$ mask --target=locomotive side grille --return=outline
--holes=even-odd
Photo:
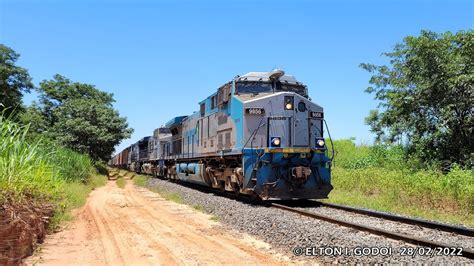
[[[218,125],[222,125],[227,123],[228,118],[227,115],[221,115],[223,116],[218,116]]]
[[[228,149],[231,147],[231,132],[226,132],[225,135],[225,148]]]
[[[218,149],[222,149],[223,147],[223,137],[221,132],[219,135],[218,133],[218,138],[217,147]]]

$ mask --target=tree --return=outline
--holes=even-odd
[[[473,135],[474,131],[474,31],[470,30],[453,34],[449,32],[439,34],[428,31],[422,31],[420,36],[407,36],[402,43],[397,44],[392,52],[384,53],[390,60],[390,66],[376,66],[372,64],[361,64],[362,68],[374,74],[368,82],[372,85],[367,88],[366,92],[375,94],[375,99],[380,102],[377,110],[372,110],[366,120],[377,137],[376,141],[391,142],[402,140],[406,141],[409,152],[426,162],[434,160],[439,162],[456,163],[467,166],[472,166],[474,147]]]
[[[16,65],[16,62],[20,55],[10,48],[0,43],[0,112],[3,111],[7,117],[15,110],[18,111],[22,110],[22,97],[24,92],[29,92],[34,87],[27,70]]]
[[[92,85],[74,82],[60,75],[55,75],[52,80],[45,80],[41,82],[38,90],[40,94],[40,104],[36,107],[29,108],[27,112],[32,115],[23,118],[24,121],[32,120],[39,121],[37,116],[38,110],[42,115],[44,120],[40,123],[34,123],[39,126],[33,126],[35,130],[39,131],[43,130],[45,134],[63,145],[79,152],[88,153],[94,160],[108,160],[114,150],[114,146],[118,144],[124,139],[129,137],[133,131],[128,125],[126,119],[120,116],[118,112],[113,109],[113,94],[108,93],[98,90]]]

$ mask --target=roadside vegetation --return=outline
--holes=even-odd
[[[142,175],[135,175],[133,179],[134,184],[141,187],[145,187],[147,180],[151,177],[149,177]]]
[[[88,193],[93,188],[104,183],[107,170],[104,163],[109,159],[114,148],[123,139],[129,137],[133,130],[128,125],[126,118],[120,116],[113,106],[114,101],[113,94],[102,91],[90,84],[74,82],[59,74],[54,75],[53,79],[40,81],[36,87],[27,70],[17,65],[20,55],[9,47],[0,43],[0,204],[11,202],[50,203],[58,222],[71,207],[78,207],[83,203]],[[34,89],[38,95],[37,100],[27,107],[23,103],[23,96]]]
[[[94,85],[74,82],[58,74],[51,80],[43,80],[38,87],[34,85],[27,69],[20,67],[16,63],[20,55],[7,46],[0,44],[0,226],[0,265],[17,264],[34,249],[35,243],[42,241],[47,229],[56,229],[60,222],[71,218],[70,211],[84,204],[89,192],[96,187],[105,184],[107,171],[104,162],[109,159],[114,148],[123,139],[129,137],[132,131],[127,122],[113,107],[113,95],[99,90]],[[37,101],[26,107],[23,103],[23,95],[34,90],[38,93]]]
[[[377,108],[371,111],[365,121],[376,136],[374,146],[356,145],[350,140],[339,140],[334,143],[337,154],[332,178],[335,189],[329,196],[332,202],[359,206],[474,226],[474,142],[472,136],[474,132],[474,92],[473,88],[474,80],[474,30],[438,33],[423,30],[418,36],[407,36],[389,52],[382,54],[387,58],[388,65],[361,64],[361,67],[371,73],[369,84],[365,91],[373,95],[378,104]]]
[[[429,168],[421,168],[416,158],[410,156],[402,146],[392,145],[355,145],[352,140],[338,140],[333,142],[336,150],[332,179],[334,189],[329,196],[330,202],[362,207],[438,220],[455,223],[460,223],[474,226],[474,172],[470,169],[463,169],[454,164],[447,173],[435,167]]]
[[[122,177],[118,177],[116,180],[116,184],[118,187],[123,189],[124,187],[125,189],[126,182],[124,178]]]
[[[69,211],[82,205],[90,191],[95,187],[105,184],[107,178],[97,174],[90,158],[86,155],[78,153],[58,145],[41,140],[31,141],[27,140],[28,126],[23,126],[4,118],[0,116],[0,163],[0,205],[8,201],[19,203],[33,202],[37,204],[46,204],[51,208],[54,215],[50,228],[56,227],[60,221],[70,219]]]

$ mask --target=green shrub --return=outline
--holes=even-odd
[[[334,163],[333,161],[335,167],[347,167],[353,163],[354,159],[364,158],[368,156],[371,147],[362,145],[357,147],[352,140],[334,140],[333,143],[335,152]],[[330,140],[328,143],[329,150],[329,154],[332,154],[332,146]]]
[[[100,161],[95,161],[94,164],[95,169],[97,173],[102,175],[106,175],[108,174],[108,170],[106,164],[104,162]]]
[[[408,157],[403,147],[399,145],[376,145],[372,146],[362,145],[357,146],[352,140],[337,140],[333,142],[336,154],[335,159],[335,166],[351,169],[359,169],[371,167],[382,167],[392,169],[409,168],[414,168],[407,163]],[[330,148],[331,144],[329,144]]]

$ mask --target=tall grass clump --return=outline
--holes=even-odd
[[[46,153],[39,142],[29,143],[26,140],[26,135],[29,127],[16,124],[0,116],[0,194],[1,200],[5,200],[7,196],[21,199],[26,196],[37,199],[56,198],[59,196],[65,182],[50,163],[50,154]]]
[[[28,126],[20,125],[0,116],[0,183],[1,199],[5,200],[8,197],[12,197],[17,200],[27,198],[31,200],[42,200],[56,203],[60,202],[59,206],[67,204],[62,201],[65,197],[65,188],[68,184],[75,183],[88,184],[94,173],[93,163],[87,155],[81,154],[47,141],[41,140],[32,140],[27,138],[28,130]]]
[[[87,155],[78,153],[66,148],[57,145],[55,146],[50,146],[48,153],[52,155],[49,161],[52,165],[55,165],[55,168],[62,179],[66,180],[68,182],[73,182],[77,181],[85,184],[89,182],[92,175],[94,166],[91,160]]]

